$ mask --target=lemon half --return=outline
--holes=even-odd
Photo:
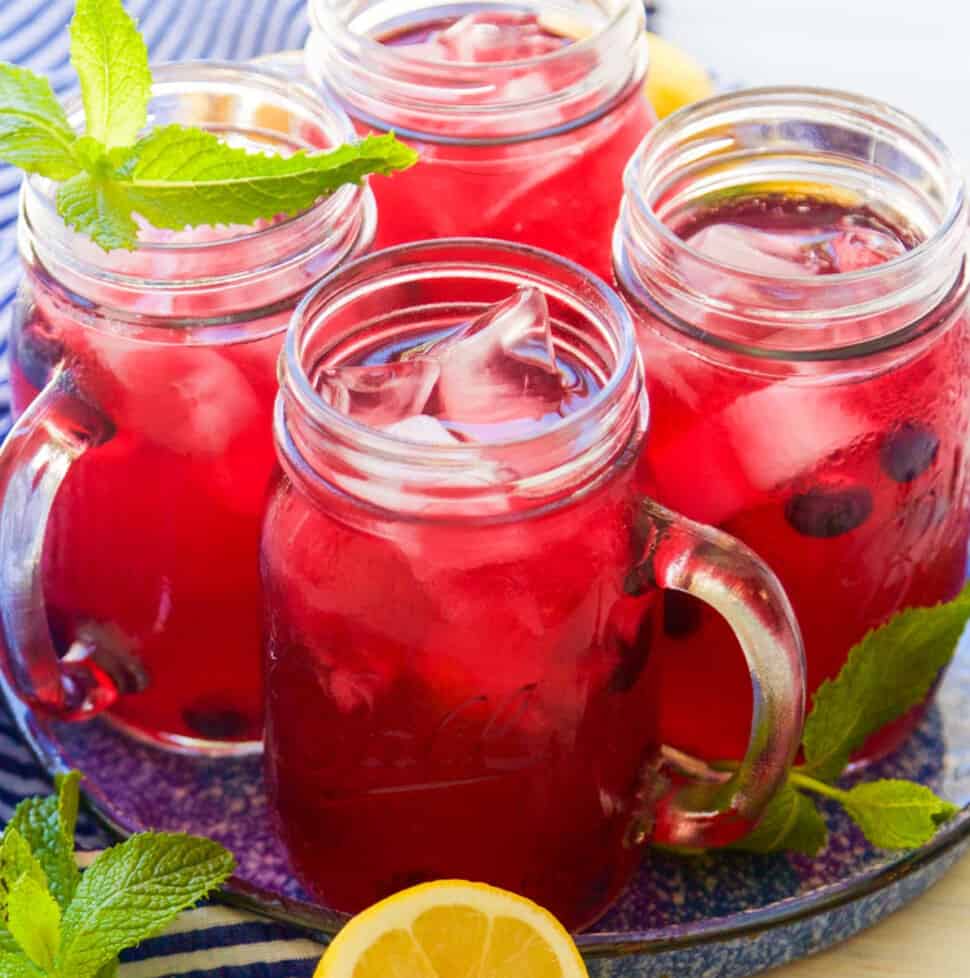
[[[329,946],[316,971],[315,978],[588,978],[587,970],[569,934],[554,916],[525,898],[486,885],[459,881],[442,881],[420,885],[397,894],[369,908],[349,922]]]
[[[714,94],[714,85],[708,73],[692,56],[663,38],[651,33],[649,37],[649,59],[646,86],[647,96],[660,119],[691,103]]]

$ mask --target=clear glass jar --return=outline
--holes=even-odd
[[[648,60],[643,5],[637,0],[527,0],[510,11],[474,0],[446,4],[433,0],[404,5],[397,0],[311,0],[313,29],[305,52],[310,76],[337,92],[360,131],[392,129],[421,152],[421,164],[375,188],[382,215],[377,246],[458,235],[490,237],[547,248],[606,276],[609,270],[608,244],[622,195],[622,169],[655,118],[642,90]],[[469,24],[456,45],[440,50],[411,42],[435,31],[437,36],[457,22]],[[512,19],[509,24],[475,23],[470,18]]]
[[[425,879],[461,877],[491,882],[531,896],[575,928],[595,919],[631,879],[647,837],[697,846],[736,837],[752,822],[784,774],[800,735],[803,706],[800,639],[787,602],[768,569],[736,541],[687,521],[638,494],[633,476],[648,420],[631,319],[616,294],[577,266],[538,250],[489,241],[444,240],[377,252],[330,276],[296,311],[284,353],[274,432],[282,470],[271,492],[263,532],[267,697],[266,766],[271,803],[296,874],[328,906],[353,913],[396,890]],[[369,362],[383,349],[398,355],[504,301],[519,287],[540,289],[547,299],[558,362],[597,378],[596,392],[576,412],[515,440],[434,444],[367,426],[335,409],[318,391],[331,367]],[[699,788],[671,795],[661,745],[655,738],[656,703],[644,669],[647,639],[659,642],[659,601],[685,590],[718,609],[737,631],[759,692],[747,761],[720,801]],[[443,360],[433,397],[442,405],[446,369]]]
[[[0,456],[3,634],[8,672],[18,693],[37,707],[65,717],[87,717],[106,708],[135,735],[173,748],[210,753],[256,750],[262,728],[258,529],[273,460],[271,416],[276,389],[276,364],[289,315],[309,286],[347,259],[365,251],[373,238],[376,211],[368,189],[346,186],[296,218],[257,227],[206,228],[174,232],[144,227],[135,250],[104,252],[88,238],[67,228],[54,208],[54,187],[32,178],[24,184],[19,231],[25,274],[13,316],[11,368],[13,408],[20,417]],[[209,63],[157,67],[149,118],[157,125],[172,122],[201,125],[241,145],[278,149],[321,148],[349,141],[355,133],[341,109],[270,71],[250,66]],[[80,123],[80,101],[68,108]]]
[[[805,637],[809,693],[838,672],[855,642],[901,609],[953,598],[965,579],[970,507],[966,460],[970,418],[970,362],[965,269],[967,207],[962,175],[938,139],[912,118],[882,103],[841,93],[809,89],[763,89],[728,95],[694,106],[653,130],[630,165],[613,258],[621,291],[635,312],[655,422],[642,464],[642,479],[660,501],[742,538],[776,570],[792,600]],[[685,606],[671,620],[681,648],[656,674],[669,703],[693,703],[717,720],[724,734],[718,739],[688,729],[676,707],[663,720],[664,737],[719,757],[737,756],[744,746],[750,698],[747,681],[722,652],[734,640],[711,615]],[[899,743],[919,717],[919,709],[870,741],[861,756],[874,757]]]

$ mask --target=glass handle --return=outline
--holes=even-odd
[[[732,628],[747,661],[754,692],[751,738],[744,758],[732,776],[713,779],[673,748],[662,748],[659,761],[674,774],[662,792],[654,791],[650,823],[641,825],[640,838],[668,845],[705,848],[733,843],[750,829],[785,779],[801,739],[805,700],[804,660],[801,634],[788,598],[771,569],[740,541],[718,530],[689,521],[650,500],[642,500],[639,514],[644,553],[629,585],[632,591],[651,585],[689,593],[718,611]]]
[[[27,704],[66,720],[84,719],[105,710],[120,694],[138,687],[142,679],[107,636],[96,629],[78,635],[65,656],[59,658],[51,639],[43,591],[42,557],[47,526],[54,498],[72,466],[88,449],[109,439],[114,431],[108,419],[77,396],[70,372],[61,368],[14,426],[0,450],[0,661],[6,681]]]

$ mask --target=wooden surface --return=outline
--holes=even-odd
[[[768,972],[765,978],[966,978],[970,973],[970,858],[965,858],[939,883],[914,903],[842,945],[789,966]]]
[[[918,116],[944,139],[959,158],[970,165],[970,115],[966,105],[970,92],[970,3],[965,0],[662,0],[661,31],[716,69],[723,84],[807,84],[847,89],[886,100]],[[970,859],[966,859],[915,904],[840,947],[770,973],[770,978],[970,978]]]

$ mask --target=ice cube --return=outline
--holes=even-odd
[[[235,439],[243,437],[267,422],[270,403],[262,401],[243,372],[231,362],[232,348],[222,352],[216,347],[139,342],[105,333],[91,334],[89,368],[84,375],[85,386],[118,426],[131,430],[171,450],[196,455],[223,456]]]
[[[715,224],[704,228],[689,238],[689,244],[703,255],[720,263],[755,274],[780,276],[807,277],[816,274],[804,253],[805,242],[802,237],[770,232],[750,227],[731,224]]]
[[[721,417],[730,445],[754,488],[760,491],[773,489],[806,473],[837,452],[845,452],[876,428],[875,421],[863,412],[859,403],[850,402],[844,389],[779,382],[741,396],[725,409]]]
[[[689,243],[704,255],[719,262],[756,274],[796,277],[804,277],[851,272],[879,265],[904,253],[906,247],[897,237],[874,228],[855,227],[845,218],[838,227],[800,229],[796,231],[769,231],[744,225],[717,224],[706,227],[691,237]]]
[[[522,288],[507,300],[498,304],[427,349],[424,356],[437,360],[440,366],[437,388],[437,417],[453,431],[462,432],[467,424],[469,432],[480,437],[488,431],[481,427],[514,423],[519,429],[523,421],[541,422],[551,415],[558,415],[566,394],[565,380],[556,363],[547,303],[544,294],[536,288]]]
[[[469,63],[490,63],[530,59],[551,53],[563,47],[563,39],[545,30],[534,15],[525,13],[478,12],[464,16],[444,30],[433,34],[420,52],[438,60]]]
[[[335,409],[366,425],[373,427],[386,427],[422,414],[439,377],[439,366],[433,359],[415,358],[393,363],[362,366],[341,366],[324,369],[320,374],[317,384],[318,392]]]
[[[873,228],[849,228],[833,235],[828,243],[831,256],[832,272],[844,273],[861,270],[879,265],[898,257],[906,252],[906,246],[896,237]]]
[[[425,444],[444,445],[444,446],[461,444],[460,440],[450,432],[435,418],[428,415],[418,415],[403,419],[385,427],[384,432],[405,440]]]

